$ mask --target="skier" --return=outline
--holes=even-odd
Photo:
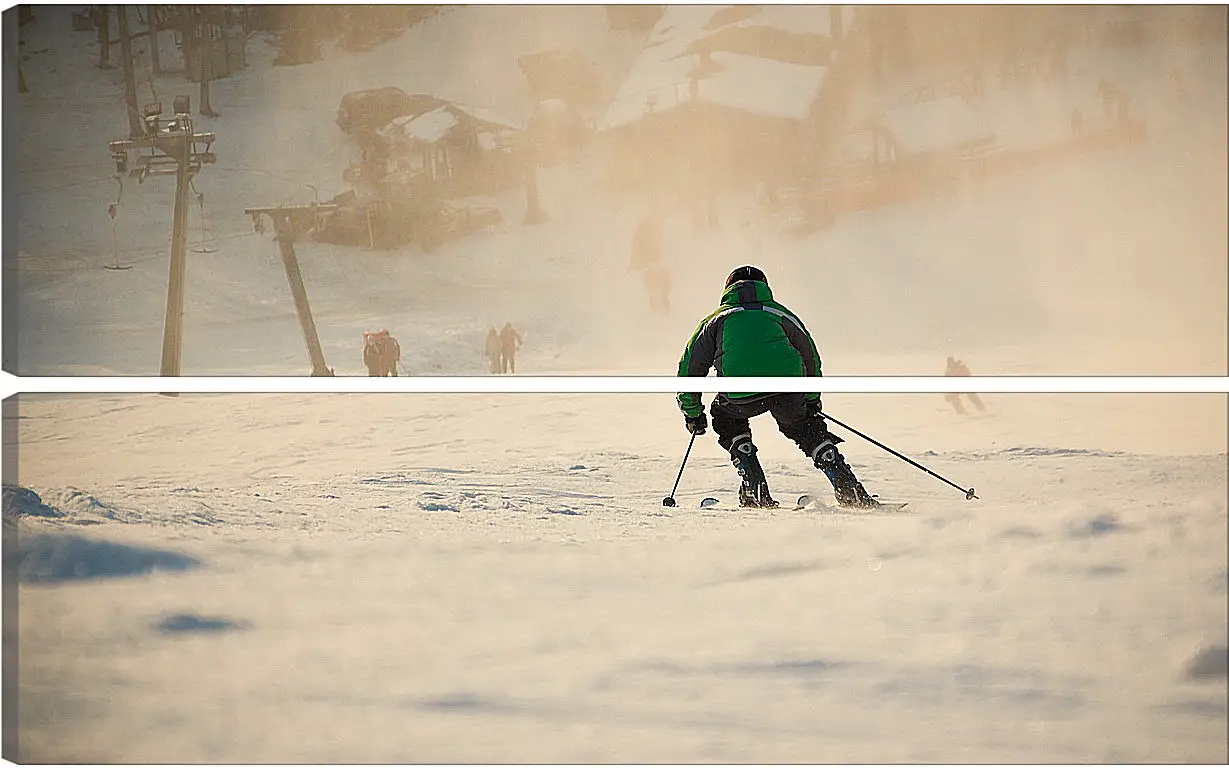
[[[508,321],[499,334],[501,345],[501,373],[515,373],[515,354],[523,342],[522,337]]]
[[[971,375],[968,367],[961,361],[951,356],[947,356],[945,376],[967,376]],[[964,415],[966,412],[961,402],[962,393],[949,393],[944,397],[954,408],[958,414]],[[984,413],[986,409],[979,396],[975,393],[963,393],[980,412]]]
[[[763,272],[755,266],[741,266],[729,273],[719,307],[698,325],[680,359],[678,375],[704,377],[712,367],[719,376],[822,376],[821,361],[813,339],[801,321],[790,310],[775,301]],[[771,412],[782,434],[794,441],[831,482],[840,505],[864,508],[880,506],[859,481],[836,447],[843,440],[829,432],[823,417],[820,393],[719,393],[709,407],[719,444],[728,451],[742,481],[738,497],[742,507],[775,507],[752,437],[749,418]],[[704,434],[708,426],[700,393],[679,393],[677,397],[688,430],[694,435]]]
[[[669,314],[669,299],[671,280],[670,272],[663,263],[662,234],[662,219],[655,209],[647,213],[641,221],[633,237],[628,264],[628,270],[641,271],[650,312]]]
[[[501,358],[501,350],[502,346],[499,333],[494,327],[491,327],[488,332],[485,343],[485,350],[488,360],[490,373],[497,374],[501,372],[502,361]]]
[[[662,259],[662,221],[656,212],[650,212],[642,219],[635,232],[630,252],[629,269],[646,271],[657,267]]]
[[[650,311],[663,314],[669,314],[670,302],[671,277],[669,272],[663,268],[654,266],[647,269],[644,273],[644,280]]]
[[[368,369],[370,377],[398,376],[397,364],[400,359],[401,349],[395,338],[391,337],[387,329],[382,329],[376,332],[363,332],[364,343],[363,352],[364,363]]]

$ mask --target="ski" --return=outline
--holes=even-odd
[[[819,500],[810,494],[802,494],[797,499],[792,509],[787,504],[775,508],[793,511],[801,511],[806,509],[815,508],[823,511],[839,513],[886,512],[897,512],[903,510],[909,502],[880,502],[880,507],[870,508],[853,507],[829,504]],[[731,507],[715,497],[706,497],[701,499],[698,505],[701,509],[723,508]],[[736,509],[756,509],[752,507],[732,507]]]
[[[743,507],[739,505],[733,505],[726,503],[715,497],[705,497],[699,503],[699,507],[703,509],[735,509],[739,510],[750,509],[762,509],[758,507]],[[776,507],[765,508],[767,509],[776,509],[790,511],[801,511],[807,507],[802,502],[803,497],[809,499],[809,495],[799,498],[799,503],[792,507],[787,503],[783,503]]]
[[[744,507],[737,505],[732,505],[714,497],[706,497],[701,499],[698,505],[701,509],[720,509],[743,510],[766,509],[774,509],[790,511],[801,511],[804,507],[798,506],[792,507],[787,503],[774,508]]]
[[[795,509],[802,509],[817,506],[834,511],[855,513],[860,512],[897,512],[908,506],[908,502],[887,502],[876,499],[879,503],[879,507],[868,508],[829,504],[819,500],[809,494],[803,494],[797,498]]]

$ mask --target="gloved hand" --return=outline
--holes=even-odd
[[[822,397],[819,397],[812,401],[808,400],[806,403],[806,414],[809,419],[813,419],[822,418],[821,412],[822,410]]]
[[[688,431],[694,435],[704,435],[708,426],[708,419],[705,413],[701,412],[698,416],[685,416],[685,424]]]

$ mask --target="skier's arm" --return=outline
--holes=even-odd
[[[782,326],[789,342],[798,352],[802,360],[805,376],[812,377],[822,377],[822,363],[816,346],[812,337],[800,320],[789,314],[782,318]],[[814,402],[820,399],[820,393],[815,392],[804,395],[807,401]]]
[[[689,341],[680,360],[678,372],[679,377],[706,377],[715,360],[717,344],[717,324],[712,322],[712,318],[707,318],[700,325]],[[703,403],[699,392],[678,393],[677,400],[678,404],[685,416],[694,417],[703,413]]]

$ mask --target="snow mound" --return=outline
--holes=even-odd
[[[44,503],[38,493],[17,485],[3,484],[3,514],[6,519],[13,518],[33,517],[48,518],[63,518],[67,516],[64,512]]]
[[[440,500],[442,497],[438,494],[426,493],[423,500],[418,501],[418,507],[422,510],[428,512],[461,512],[459,505]]]
[[[1055,457],[1088,456],[1113,457],[1121,454],[1120,452],[1081,448],[1074,448],[1043,446],[1019,446],[1002,449],[998,454],[1008,456],[1033,457]]]
[[[17,485],[5,484],[4,489],[4,516],[11,525],[20,519],[40,519],[76,525],[97,525],[108,521],[121,522],[132,522],[140,516],[127,513],[87,492],[71,486],[45,492],[47,501],[37,491]]]
[[[110,520],[120,520],[121,516],[114,507],[101,501],[93,495],[73,487],[68,487],[59,492],[56,498],[56,504],[59,509],[64,510],[71,516],[89,518],[102,518]]]

